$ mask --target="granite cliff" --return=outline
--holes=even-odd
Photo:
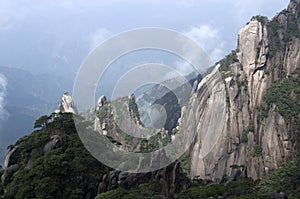
[[[286,161],[299,152],[299,103],[300,97],[299,93],[300,43],[300,0],[292,0],[287,9],[281,12],[270,21],[266,17],[258,16],[254,17],[239,33],[237,49],[217,64],[215,70],[198,85],[198,91],[190,100],[189,105],[182,110],[182,125],[180,129],[188,134],[197,130],[197,135],[194,143],[190,149],[190,174],[192,178],[208,179],[219,182],[224,176],[230,176],[233,166],[242,167],[248,176],[254,179],[258,179],[277,169]],[[192,126],[190,121],[197,121]]]
[[[97,109],[92,109],[81,115],[76,115],[73,101],[70,95],[65,93],[56,113],[49,116],[43,116],[37,120],[37,129],[31,134],[22,138],[9,148],[4,167],[0,172],[1,177],[0,188],[0,198],[84,198],[88,199],[115,198],[288,198],[300,198],[300,161],[299,157],[300,143],[300,6],[300,0],[291,0],[287,9],[282,11],[271,20],[261,16],[254,17],[239,33],[237,48],[215,65],[212,71],[199,82],[194,81],[192,95],[179,112],[177,102],[170,93],[162,95],[157,103],[166,107],[169,122],[167,126],[157,131],[155,135],[145,140],[127,136],[117,125],[123,125],[136,133],[144,127],[139,114],[137,102],[133,95],[108,102],[105,96],[99,97]],[[134,174],[111,169],[96,160],[81,143],[73,120],[79,121],[79,126],[85,129],[89,136],[106,136],[112,143],[125,150],[136,152],[147,152],[155,150],[170,142],[177,133],[184,132],[184,140],[195,134],[193,142],[189,147],[189,151],[171,165],[153,172]],[[127,119],[123,114],[117,115],[112,112],[112,102],[122,111],[126,109],[129,113]],[[130,117],[135,122],[135,129],[131,128]],[[116,124],[117,118],[121,123]]]

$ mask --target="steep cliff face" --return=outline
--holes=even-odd
[[[64,93],[61,101],[59,105],[58,104],[58,108],[55,111],[55,113],[60,113],[58,112],[65,113],[76,113],[75,107],[73,101],[72,97],[66,92],[67,93]]]
[[[238,166],[243,167],[249,177],[257,179],[276,169],[299,150],[299,124],[299,112],[297,104],[289,114],[284,112],[299,102],[300,97],[297,88],[299,84],[300,51],[300,4],[300,0],[293,0],[287,9],[278,14],[272,21],[260,16],[254,17],[239,33],[237,50],[218,63],[215,70],[199,84],[197,93],[192,97],[188,106],[183,109],[181,130],[185,131],[188,135],[197,130],[195,142],[190,149],[190,174],[192,178],[198,177],[217,181],[231,174],[232,168]],[[265,100],[272,97],[268,96],[273,94],[274,100]],[[196,125],[190,125],[193,119]],[[285,92],[278,92],[281,88]],[[290,86],[285,89],[285,84]],[[280,96],[286,93],[286,97]]]

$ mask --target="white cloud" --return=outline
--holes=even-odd
[[[176,72],[177,72],[184,76],[185,75],[187,75],[193,71],[194,69],[188,62],[178,61],[176,61],[175,64],[175,68]]]
[[[0,31],[8,31],[13,29],[17,27],[23,22],[25,21],[25,20],[29,15],[32,11],[32,10],[29,6],[25,6],[20,2],[6,1],[0,0]]]
[[[0,120],[4,120],[8,115],[7,111],[5,109],[5,105],[6,89],[7,83],[6,79],[4,75],[0,74]]]
[[[191,8],[194,4],[195,3],[194,0],[181,0],[179,1],[175,1],[178,6],[182,7]]]
[[[249,21],[252,16],[257,15],[262,15],[271,18],[275,15],[275,12],[279,12],[287,6],[289,2],[289,0],[263,0],[265,1],[257,0],[244,0],[242,1],[233,1],[232,3],[231,14],[236,23],[245,24],[245,22]]]
[[[112,32],[105,28],[101,28],[97,29],[97,31],[91,34],[90,34],[89,38],[90,46],[90,50],[92,50],[98,46],[100,44],[112,36]]]
[[[208,54],[213,62],[215,62],[221,59],[226,54],[225,47],[225,42],[223,41],[219,30],[212,27],[208,25],[202,25],[195,27],[196,26],[191,27],[190,30],[183,32],[183,34],[184,34],[197,42]]]
[[[175,61],[173,65],[174,68],[175,69],[165,74],[164,75],[163,79],[166,80],[173,79],[178,77],[182,77],[187,75],[193,72],[194,69],[192,65],[191,66],[188,62],[182,61]]]

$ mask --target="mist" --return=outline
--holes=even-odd
[[[6,91],[7,81],[4,75],[2,74],[0,74],[0,124],[1,126],[1,121],[5,120],[7,118],[8,114],[8,113],[5,109],[5,103]]]

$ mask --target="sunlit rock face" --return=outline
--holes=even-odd
[[[190,174],[192,178],[199,178],[219,181],[225,176],[230,176],[234,165],[245,168],[247,176],[257,179],[277,169],[297,151],[297,139],[295,139],[295,126],[291,121],[284,118],[278,111],[278,107],[274,104],[269,108],[267,114],[262,118],[261,110],[266,92],[276,81],[290,78],[300,66],[300,39],[293,35],[288,29],[289,24],[294,23],[300,28],[299,11],[299,0],[291,3],[286,11],[279,14],[271,22],[263,17],[255,17],[239,32],[237,49],[220,62],[212,72],[199,83],[197,91],[190,100],[188,105],[182,109],[182,115],[179,130],[185,132],[187,136],[197,132],[194,142],[190,148]]]
[[[76,113],[74,103],[72,98],[71,95],[70,96],[67,92],[63,94],[62,99],[58,107],[55,111],[55,113],[60,113],[58,112],[65,113]]]
[[[106,96],[103,95],[98,98],[97,106],[96,110],[100,110],[101,108],[102,107],[103,107],[106,102],[107,101]]]

